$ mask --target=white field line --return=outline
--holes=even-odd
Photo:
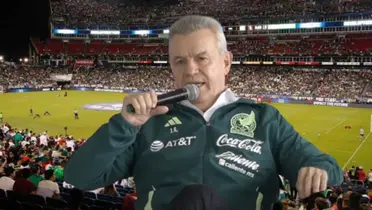
[[[348,160],[343,167],[344,170],[345,168],[350,162],[354,157],[360,149],[370,135],[372,133],[369,133],[360,144],[358,147],[351,156]]]
[[[325,134],[331,133],[330,132],[341,124],[347,120],[343,120],[341,121],[329,129]]]

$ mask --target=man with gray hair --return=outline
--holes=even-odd
[[[184,203],[203,202],[215,203],[200,209],[232,209],[236,210],[271,209],[271,205],[278,199],[279,187],[278,174],[283,175],[292,185],[296,185],[301,198],[305,198],[314,193],[325,190],[328,185],[336,185],[342,183],[342,172],[334,158],[319,151],[314,145],[302,138],[274,107],[264,104],[256,104],[250,100],[236,97],[234,93],[226,87],[225,76],[229,73],[232,62],[232,55],[227,49],[226,39],[220,23],[213,18],[202,16],[185,16],[171,26],[169,36],[169,62],[174,76],[175,88],[181,88],[188,84],[197,84],[200,89],[200,97],[194,101],[183,101],[170,107],[166,106],[157,106],[157,97],[154,91],[131,94],[124,98],[122,112],[115,115],[105,124],[100,127],[90,138],[71,158],[65,169],[65,180],[81,189],[89,190],[108,185],[118,180],[132,176],[135,176],[138,199],[135,205],[136,209],[156,209],[160,210],[179,209],[172,201],[180,200],[189,192],[201,189],[202,200],[194,197]],[[127,113],[127,105],[133,105],[135,113]],[[176,195],[183,192],[184,196]],[[228,207],[222,207],[224,202]],[[202,197],[208,194],[208,198]]]

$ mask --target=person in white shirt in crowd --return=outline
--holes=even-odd
[[[68,136],[70,137],[66,140],[66,144],[67,148],[71,148],[71,151],[74,151],[75,144],[75,140],[74,140],[73,136]]]
[[[15,175],[14,171],[16,171],[11,167],[5,167],[4,170],[5,176],[1,177],[0,180],[0,189],[7,190],[13,190],[13,186],[15,181],[14,180]]]
[[[8,126],[4,124],[2,128],[3,132],[6,133],[9,131],[9,127]]]
[[[36,144],[37,140],[36,135],[34,132],[31,137],[30,141],[32,144]]]
[[[59,198],[60,198],[60,192],[58,184],[55,182],[54,171],[55,170],[48,170],[46,171],[44,176],[45,180],[40,181],[37,188],[36,194],[44,197]]]
[[[48,139],[47,141],[48,137],[46,132],[45,132],[41,135],[40,136],[40,145],[48,146]]]
[[[15,145],[13,141],[13,139],[11,139],[8,141],[10,149],[11,147],[15,147]],[[13,153],[13,155],[14,155],[14,154]]]
[[[20,142],[22,143],[21,144],[23,148],[24,150],[25,148],[24,149],[25,146],[30,144],[30,141],[24,140]]]

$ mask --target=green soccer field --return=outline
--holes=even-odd
[[[100,111],[86,110],[81,106],[92,103],[121,102],[126,94],[120,93],[94,92],[88,92],[68,91],[68,97],[63,97],[63,92],[60,92],[61,97],[57,97],[58,92],[9,93],[0,95],[0,110],[4,115],[4,120],[8,122],[17,128],[29,128],[38,133],[47,130],[50,135],[64,134],[64,126],[68,126],[68,134],[72,135],[77,138],[87,138],[102,124],[108,121],[111,116],[117,112],[113,111]],[[341,166],[362,165],[366,169],[372,168],[372,164],[370,152],[372,149],[372,138],[369,134],[370,118],[372,110],[364,109],[333,107],[305,105],[279,104],[274,104],[296,129],[300,134],[313,143],[324,152],[333,155]],[[33,119],[29,114],[29,109],[32,105],[34,112],[41,115],[41,119]],[[366,133],[366,139],[361,143],[359,137],[359,130],[362,126]],[[80,119],[75,121],[73,113],[75,108],[79,110]],[[44,110],[48,110],[53,116],[43,116]],[[353,127],[349,131],[344,128],[347,124]]]

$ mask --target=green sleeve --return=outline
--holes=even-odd
[[[303,167],[314,167],[326,170],[328,174],[328,186],[332,186],[341,184],[343,180],[343,173],[336,160],[329,155],[323,153],[311,143],[299,135],[299,134],[293,127],[275,108],[271,107],[274,121],[272,126],[274,135],[273,140],[275,140],[271,142],[274,156],[279,173],[289,180],[292,186],[296,186],[298,172]]]
[[[108,123],[104,124],[72,155],[64,170],[65,181],[70,184],[82,190],[92,190],[106,186],[131,175],[133,167],[134,145],[138,131],[138,128],[133,126],[126,122],[120,114],[116,114],[110,119]]]

